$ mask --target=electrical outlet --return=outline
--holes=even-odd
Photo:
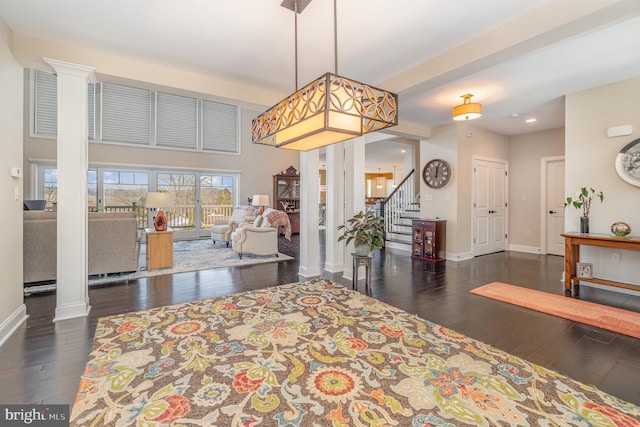
[[[620,263],[620,253],[618,252],[612,252],[611,255],[611,262],[616,263]]]

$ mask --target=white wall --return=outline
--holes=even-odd
[[[541,157],[564,156],[564,128],[530,133],[511,137],[509,161],[510,168],[509,187],[510,212],[509,239],[510,245],[522,246],[532,248],[540,248],[540,225],[541,163]]]
[[[0,159],[0,198],[2,206],[3,243],[0,247],[0,345],[8,336],[25,318],[26,312],[23,302],[23,247],[22,178],[14,178],[9,175],[12,167],[22,167],[22,106],[23,102],[22,91],[23,79],[22,68],[12,55],[11,48],[12,33],[4,21],[0,18],[0,142],[2,149]],[[16,189],[20,192],[16,200],[15,193]]]
[[[591,187],[604,193],[604,204],[597,201],[592,204],[590,218],[590,232],[610,234],[610,225],[618,220],[626,222],[632,227],[632,235],[640,236],[640,187],[632,186],[621,179],[615,171],[614,160],[619,150],[631,141],[640,137],[640,109],[637,102],[640,97],[640,77],[565,96],[566,98],[566,148],[565,194],[574,195],[580,187]],[[583,247],[581,251],[581,261],[594,263],[594,276],[608,279],[640,284],[640,275],[637,267],[640,263],[640,252],[621,251],[621,263],[611,262],[611,250],[589,247]],[[633,134],[628,136],[609,138],[605,134],[608,127],[631,123],[633,127]],[[565,218],[565,231],[579,230],[579,211],[567,208]]]

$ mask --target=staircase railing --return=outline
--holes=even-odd
[[[386,232],[399,232],[397,225],[400,219],[408,209],[414,206],[414,180],[412,176],[415,170],[413,168],[398,185],[392,193],[387,197],[383,203],[383,207],[385,227]]]

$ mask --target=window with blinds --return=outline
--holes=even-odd
[[[101,127],[102,133],[101,137],[102,141],[121,142],[136,144],[149,144],[151,140],[151,92],[148,90],[102,82],[101,87],[102,110],[101,115],[102,120]]]
[[[88,84],[88,136],[90,140],[176,148],[194,150],[199,149],[213,152],[240,153],[239,130],[239,108],[235,106],[133,87],[104,82],[97,84]],[[57,137],[57,83],[55,74],[34,70],[34,88],[32,111],[34,127],[33,132],[35,136]]]
[[[34,120],[34,126],[33,133],[38,136],[53,137],[57,137],[57,77],[52,73],[36,70],[34,74],[34,90],[35,94],[33,106]]]
[[[197,99],[158,92],[156,98],[156,145],[180,148],[196,149],[198,138],[197,131],[198,127],[197,116],[198,118]]]
[[[33,117],[33,134],[37,136],[52,137],[57,137],[57,77],[53,73],[37,70],[35,70],[34,75]],[[95,84],[90,83],[88,86],[88,135],[89,139],[95,139]]]
[[[202,144],[203,150],[219,151],[224,152],[235,153],[239,153],[238,122],[238,108],[235,106],[207,101],[202,101],[202,115],[203,119],[202,130]]]
[[[97,86],[93,83],[89,83],[88,88],[88,139],[92,140],[96,140],[95,133],[95,86]]]

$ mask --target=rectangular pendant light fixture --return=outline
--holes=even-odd
[[[252,121],[252,142],[293,150],[307,151],[349,139],[382,129],[397,125],[398,121],[397,113],[398,95],[331,73],[327,73],[278,103]]]
[[[312,0],[284,0],[281,6],[294,11],[295,45],[295,59],[296,91],[257,117],[252,120],[252,142],[292,150],[307,151],[357,137],[375,131],[397,125],[398,95],[337,75],[337,0],[334,0],[334,39],[335,73],[327,73],[298,90],[297,47],[297,16]]]

